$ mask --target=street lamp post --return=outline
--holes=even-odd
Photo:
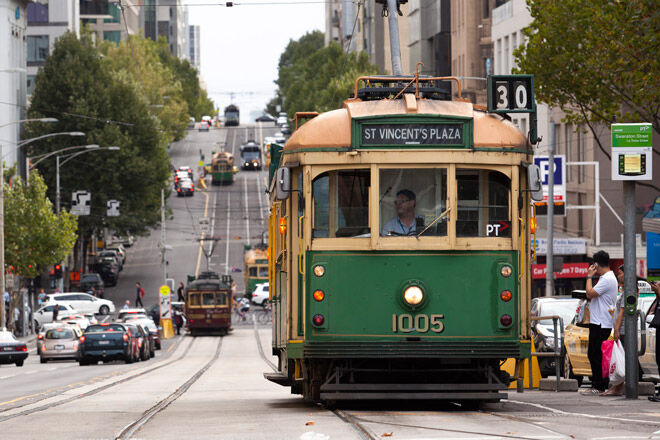
[[[0,292],[3,297],[3,303],[0,309],[0,329],[5,330],[6,322],[4,298],[5,288],[5,274],[4,241],[4,164],[2,150],[2,145],[0,142]],[[53,122],[58,122],[58,120],[54,118],[38,118],[34,119],[28,119],[15,121],[1,125],[0,128],[11,125],[26,122],[35,122],[35,121],[48,123]]]

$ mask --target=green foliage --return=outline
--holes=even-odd
[[[285,109],[290,119],[294,116],[295,112],[306,111],[314,111],[323,112],[341,107],[344,100],[352,95],[355,80],[360,76],[378,74],[378,67],[370,63],[366,54],[345,53],[338,44],[333,43],[326,47],[323,46],[324,35],[318,31],[307,34],[297,41],[291,41],[281,56],[279,64],[278,89],[277,96],[268,105],[266,111],[272,115],[276,115],[276,105],[285,102]]]
[[[86,237],[94,230],[105,226],[115,229],[121,234],[128,233],[139,234],[160,221],[160,190],[166,190],[169,173],[169,160],[167,152],[168,133],[159,131],[161,126],[158,119],[152,118],[144,96],[145,90],[126,69],[110,69],[110,62],[103,61],[91,40],[85,36],[80,39],[68,32],[56,42],[54,49],[37,76],[30,109],[30,117],[57,117],[60,122],[53,124],[32,124],[27,128],[26,139],[51,132],[80,131],[87,133],[85,138],[53,137],[36,142],[28,147],[28,156],[32,157],[61,149],[71,145],[98,144],[102,147],[119,146],[121,151],[87,151],[71,159],[60,167],[61,197],[63,210],[70,205],[71,191],[86,190],[92,193],[91,215],[79,218],[79,227]],[[48,196],[55,201],[55,156],[41,162],[38,167],[48,186]],[[111,199],[120,200],[120,217],[106,217],[106,202]]]
[[[5,242],[5,265],[14,267],[14,272],[24,277],[31,278],[37,276],[42,268],[64,260],[71,251],[76,241],[77,221],[76,217],[67,212],[63,212],[58,215],[53,212],[53,206],[46,196],[46,186],[41,176],[34,171],[29,178],[29,185],[25,185],[19,177],[15,179],[11,187],[5,183],[5,194],[4,203],[5,215],[4,220]]]
[[[660,134],[660,56],[660,8],[655,0],[526,0],[534,21],[523,31],[528,40],[515,51],[519,73],[534,73],[538,100],[558,106],[568,114],[567,119],[573,123],[594,121],[609,124],[615,122],[651,122],[655,132]]]

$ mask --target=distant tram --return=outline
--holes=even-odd
[[[240,121],[240,117],[239,108],[235,105],[231,104],[225,108],[224,113],[225,122],[225,126],[239,126]]]
[[[187,326],[192,336],[203,334],[217,334],[226,335],[231,327],[232,294],[231,292],[232,278],[228,275],[219,276],[216,272],[203,272],[195,279],[190,275],[186,291],[185,315],[187,319]]]
[[[213,155],[211,167],[212,181],[212,185],[229,185],[233,183],[234,177],[234,157],[231,153],[225,152],[218,152]]]
[[[268,270],[267,247],[264,245],[257,245],[253,248],[246,249],[244,253],[244,261],[245,269],[244,273],[245,281],[245,294],[250,298],[257,284],[268,282]]]
[[[532,221],[529,198],[540,199],[539,169],[533,163],[532,143],[536,142],[536,118],[531,75],[489,77],[489,109],[461,97],[461,85],[457,78],[414,76],[379,76],[358,78],[352,97],[344,102],[343,108],[319,114],[292,133],[279,158],[276,144],[270,157],[276,170],[270,184],[271,210],[269,225],[269,291],[273,309],[273,353],[279,357],[279,372],[264,374],[271,381],[289,387],[309,401],[404,399],[445,399],[463,402],[491,402],[505,398],[512,376],[501,367],[506,359],[513,359],[518,373],[524,359],[530,357],[530,236]],[[500,112],[530,112],[533,127],[528,136]]]

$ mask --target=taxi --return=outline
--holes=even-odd
[[[572,322],[566,327],[564,335],[564,343],[562,373],[564,378],[576,378],[580,386],[583,378],[591,376],[591,368],[588,357],[589,321],[589,303],[585,298],[586,292],[582,290],[573,290],[573,297],[582,298],[578,306]],[[655,358],[655,328],[651,334],[647,327],[646,335],[646,353],[639,358],[641,367],[644,374],[658,374]],[[649,283],[639,280],[638,285],[639,296],[638,301],[638,310],[642,310],[646,314],[655,298]]]

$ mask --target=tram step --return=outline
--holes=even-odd
[[[287,386],[291,385],[289,378],[287,376],[280,373],[266,372],[267,373],[263,373],[264,378],[270,381],[283,386]]]
[[[487,392],[442,392],[438,393],[434,392],[330,392],[328,393],[320,392],[320,399],[333,401],[340,400],[384,400],[389,399],[412,400],[491,400],[505,399],[509,396],[505,393]]]
[[[380,384],[358,383],[349,384],[347,383],[329,383],[321,385],[321,392],[354,391],[363,391],[367,392],[384,391],[420,392],[435,391],[468,391],[485,392],[501,390],[506,390],[507,386],[501,383],[493,383],[489,384],[477,383],[471,383],[463,384],[459,383],[433,384],[426,383],[422,384],[399,384],[395,383],[391,384],[385,383]]]

